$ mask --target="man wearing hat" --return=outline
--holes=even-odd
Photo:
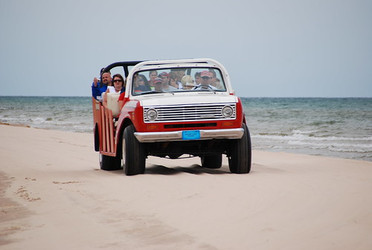
[[[209,71],[203,71],[200,73],[201,83],[192,89],[197,90],[217,90],[217,88],[211,85],[210,85],[213,75],[213,73]]]
[[[156,77],[153,81],[154,86],[154,90],[158,92],[163,92],[163,82],[161,78],[160,77]]]

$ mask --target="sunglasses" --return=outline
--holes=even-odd
[[[117,80],[113,80],[113,82],[122,82],[122,80],[116,79]]]

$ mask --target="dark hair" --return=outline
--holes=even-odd
[[[146,91],[152,90],[151,89],[151,88],[150,84],[149,84],[147,79],[145,75],[141,74],[138,74],[137,77],[140,77],[144,82],[145,87],[142,87],[141,90]]]
[[[157,72],[157,70],[150,70],[149,73],[149,78],[152,72],[153,72],[157,73],[155,74],[158,75]]]
[[[115,74],[112,78],[112,83],[114,83],[114,78],[117,77],[119,77],[122,81],[124,85],[124,79],[122,75],[120,74]]]
[[[176,72],[175,71],[171,71],[169,74],[169,78],[173,80],[177,80],[175,81],[179,80],[177,79],[178,77]]]
[[[126,83],[126,82],[121,74],[115,74],[112,78],[112,83],[114,86],[114,81],[115,77],[120,78],[122,82],[122,87],[121,92],[125,91]]]

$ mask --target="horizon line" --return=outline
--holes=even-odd
[[[240,98],[372,98],[372,96],[326,96],[237,96]],[[90,95],[70,95],[72,96],[64,95],[1,95],[0,93],[0,97],[93,97]]]

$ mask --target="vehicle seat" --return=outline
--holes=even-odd
[[[107,93],[107,108],[111,110],[112,112],[113,117],[117,117],[120,113],[119,105],[118,103],[118,99],[120,95],[120,93]]]

